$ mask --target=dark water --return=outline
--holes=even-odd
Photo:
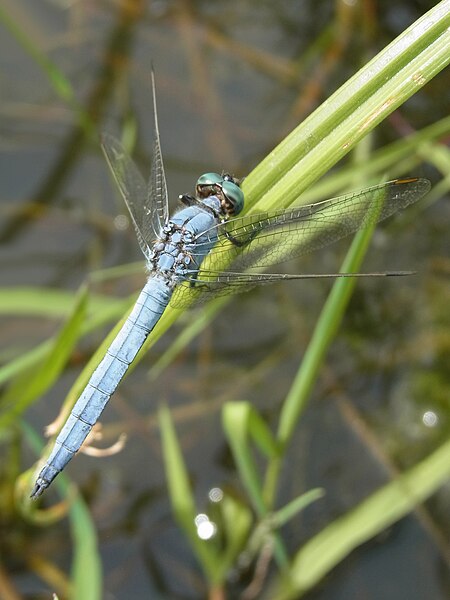
[[[148,169],[151,145],[150,60],[156,68],[160,126],[169,190],[174,206],[179,193],[191,193],[199,173],[225,169],[241,176],[250,171],[268,151],[362,64],[357,61],[381,48],[433,5],[426,2],[365,3],[360,9],[334,2],[44,2],[4,1],[3,6],[33,44],[55,63],[72,84],[77,102],[88,110],[100,130],[116,131],[124,124],[137,131],[137,156],[142,169]],[[68,468],[69,476],[84,489],[99,535],[106,598],[202,598],[206,594],[198,568],[170,510],[155,419],[157,401],[166,400],[172,408],[200,510],[206,509],[208,491],[214,486],[240,487],[220,423],[220,408],[226,400],[250,400],[276,426],[279,407],[289,390],[330,285],[307,282],[255,292],[235,299],[214,323],[154,382],[147,371],[183,326],[179,322],[150,352],[141,365],[122,385],[102,419],[107,444],[125,430],[130,437],[122,454],[99,460],[79,455]],[[290,449],[280,494],[280,505],[314,486],[325,487],[328,496],[293,522],[284,536],[292,553],[309,537],[388,480],[392,464],[404,470],[426,456],[448,432],[448,280],[448,204],[442,201],[412,219],[378,229],[366,269],[413,268],[419,273],[410,279],[361,281]],[[133,232],[115,219],[125,210],[112,185],[97,141],[81,134],[72,108],[58,97],[39,65],[0,23],[0,185],[1,287],[34,286],[75,291],[92,271],[141,259]],[[347,558],[310,597],[324,600],[346,598],[400,599],[445,598],[440,535],[445,535],[445,496],[439,495],[427,504],[428,522],[411,515]],[[375,132],[375,146],[400,138],[410,128],[420,129],[447,115],[449,99],[448,72],[439,76]],[[54,418],[67,391],[107,331],[108,327],[84,339],[59,382],[25,414],[39,432]],[[0,335],[2,361],[32,348],[55,332],[60,320],[4,314]],[[67,571],[72,551],[64,521],[49,529],[31,531],[23,556],[36,552]],[[22,596],[30,598],[48,597],[48,588],[28,571],[20,548],[2,564]],[[297,271],[336,271],[347,243],[292,265]],[[320,51],[301,64],[304,54],[324,31],[336,32],[340,26],[342,38],[334,40],[337,55],[326,70]],[[142,286],[144,275],[135,275],[94,286],[95,292],[125,297]],[[414,174],[427,176],[436,184],[440,175],[428,164]],[[20,517],[5,530],[5,539],[21,528]],[[36,460],[24,446],[23,470]],[[374,16],[364,20],[357,11],[373,9]],[[426,425],[426,416],[437,419],[435,426]],[[239,597],[237,583],[228,597]],[[6,458],[10,439],[1,446]]]

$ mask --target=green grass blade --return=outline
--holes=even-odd
[[[450,116],[422,130],[371,153],[369,160],[358,163],[357,168],[353,163],[331,174],[327,178],[313,186],[302,194],[302,203],[311,203],[335,196],[349,190],[354,182],[356,173],[361,180],[370,181],[376,176],[380,177],[388,169],[395,170],[397,165],[402,164],[402,168],[396,172],[408,171],[412,172],[421,160],[420,155],[420,149],[450,133]],[[230,301],[230,297],[221,297],[208,304],[195,319],[190,319],[178,335],[176,339],[157,360],[150,370],[150,377],[157,378],[163,370],[168,367],[190,342],[205,329],[222,309]],[[427,201],[421,201],[417,206],[417,210],[427,205],[429,196],[434,192],[434,187],[427,197]],[[438,189],[435,196],[440,197],[445,194],[445,189]],[[416,207],[411,207],[409,211],[414,211]]]
[[[157,360],[151,368],[149,374],[155,380],[165,368],[167,368],[191,341],[212,322],[217,314],[229,300],[227,296],[208,303],[200,313],[194,318],[189,320],[187,324],[183,328],[174,341],[162,355]]]
[[[307,404],[313,386],[315,382],[327,351],[332,342],[341,323],[345,311],[357,281],[351,278],[341,278],[335,282],[318,319],[315,329],[296,376],[281,409],[280,418],[277,435],[277,439],[282,448],[286,447],[294,432],[300,417]],[[359,231],[355,236],[341,268],[341,272],[358,272],[370,243],[375,224]],[[275,459],[270,464],[267,472],[265,486],[265,498],[270,506],[274,501],[281,464],[280,459]]]
[[[220,513],[222,527],[220,533],[221,537],[224,538],[224,547],[220,555],[222,576],[220,581],[224,581],[236,564],[236,560],[242,552],[247,543],[253,520],[253,516],[251,511],[247,504],[230,494],[224,493],[223,497],[218,506]]]
[[[53,342],[50,338],[38,346],[10,361],[7,364],[0,367],[0,385],[3,385],[12,379],[18,376],[22,373],[34,367],[40,362],[45,360],[45,359],[51,351],[53,346]]]
[[[251,452],[250,441],[255,442],[267,457],[274,457],[279,455],[277,443],[266,424],[249,402],[228,402],[223,406],[222,417],[223,426],[237,466],[241,479],[245,486],[248,494],[257,513],[262,518],[268,513],[263,499],[261,482],[259,474]]]
[[[86,600],[99,600],[103,597],[102,590],[102,569],[95,524],[86,505],[80,496],[71,489],[66,475],[62,472],[54,483],[63,497],[70,498],[68,513],[73,546],[72,573],[71,579],[72,585],[69,597],[75,600],[81,599]],[[36,454],[42,453],[42,442],[34,430],[25,422],[21,420],[21,427],[29,445],[33,448]],[[30,519],[43,523],[46,517],[33,517],[33,513],[45,513],[46,510],[36,510],[37,503],[27,498],[26,505],[23,510],[27,511]]]
[[[312,489],[291,501],[287,504],[273,513],[271,517],[271,520],[273,527],[279,528],[285,525],[300,512],[313,503],[325,496],[325,491],[319,487],[315,489]]]
[[[286,207],[298,200],[300,194],[354,148],[358,142],[399,106],[418,91],[450,62],[450,0],[445,0],[437,5],[411,26],[357,73],[300,125],[249,174],[242,185],[246,198],[246,206],[258,211]],[[179,310],[168,307],[144,346],[144,353],[167,330],[180,314]]]
[[[357,281],[351,278],[343,278],[336,281],[320,315],[312,337],[302,361],[301,366],[295,378],[281,411],[278,435],[279,442],[283,445],[287,444],[292,435],[301,414],[304,409],[313,385],[316,379],[326,353],[342,321],[343,316]],[[370,243],[373,232],[374,225],[358,232],[354,239],[341,268],[341,272],[358,272]]]
[[[291,133],[252,172],[242,185],[249,205],[257,204],[258,211],[287,206],[294,202],[304,190],[325,173],[354,147],[366,135],[393,111],[421,88],[450,62],[450,0],[443,0],[412,25],[358,72]]]
[[[47,314],[46,300],[52,308],[50,312],[56,312],[57,316],[67,316],[69,309],[73,304],[73,292],[51,293],[47,294],[48,290],[44,290],[43,299],[36,299],[36,308],[26,308],[27,287],[19,290],[6,290],[2,303],[3,314],[16,314],[16,312],[34,316],[40,314],[50,317],[55,315]],[[81,332],[82,336],[120,317],[136,298],[136,293],[130,298],[119,299],[95,295],[89,296],[89,309],[87,317],[82,325]],[[22,354],[0,367],[0,385],[4,384],[11,379],[32,368],[42,368],[54,346],[52,340],[46,340],[31,350]],[[33,298],[34,293],[30,293],[29,298]],[[14,310],[14,302],[18,309]],[[36,297],[41,293],[37,290]]]
[[[208,579],[213,583],[218,583],[222,576],[220,559],[209,544],[198,537],[195,521],[197,514],[194,498],[187,471],[168,407],[160,407],[159,412],[159,420],[162,438],[163,452],[165,468],[172,508],[178,522],[184,531]]]
[[[242,549],[249,532],[252,520],[251,512],[246,506],[232,497],[225,494],[217,509],[220,514],[221,526],[220,537],[224,540],[223,544],[216,545],[215,540],[201,540],[194,524],[197,513],[188,474],[169,411],[166,407],[162,407],[159,412],[159,418],[162,437],[165,468],[172,508],[178,522],[184,531],[206,575],[213,586],[221,586],[234,562],[237,556]]]
[[[277,530],[287,523],[301,511],[324,495],[323,491],[319,489],[313,489],[298,497],[293,500],[280,510],[269,514],[257,524],[247,542],[244,555],[246,556],[248,561],[257,559],[261,554],[264,548],[267,548],[267,544],[274,545],[272,543],[279,544],[279,537],[277,534]],[[287,562],[283,564],[283,568],[287,568]]]
[[[55,339],[46,360],[39,369],[33,369],[33,372],[17,378],[2,398],[2,413],[0,417],[0,430],[11,425],[14,421],[34,400],[40,396],[56,381],[72,352],[73,348],[80,336],[83,322],[85,317],[88,295],[87,288],[83,286],[77,296],[71,315]]]
[[[74,600],[81,598],[87,600],[98,600],[103,597],[102,590],[102,575],[100,559],[100,555],[98,547],[95,523],[92,521],[90,513],[84,502],[80,500],[80,495],[71,503],[69,511],[69,516],[71,524],[71,531],[74,547],[74,555],[72,563],[72,575],[73,589],[70,597]]]
[[[0,6],[0,22],[5,26],[31,58],[42,70],[45,74],[51,86],[60,98],[71,107],[78,116],[81,125],[87,134],[94,136],[96,129],[95,125],[92,121],[87,113],[83,111],[76,99],[76,95],[71,83],[60,69],[33,43],[32,39],[8,13],[5,9]]]
[[[336,196],[352,188],[356,177],[361,182],[379,181],[381,177],[388,173],[387,180],[401,173],[413,173],[419,168],[424,156],[429,159],[429,146],[440,148],[439,139],[448,136],[450,132],[450,116],[422,129],[370,153],[370,159],[361,162],[348,164],[339,169],[335,170],[322,180],[316,183],[302,194],[301,203],[306,204],[312,203]],[[422,201],[414,207],[408,208],[409,212],[427,205]]]
[[[254,408],[247,402],[227,402],[223,408],[222,417],[223,426],[227,436],[240,477],[246,489],[252,504],[259,518],[263,520],[267,517],[270,510],[264,501],[262,483],[256,464],[253,458],[250,442],[255,443],[266,456],[272,459],[279,456],[279,448],[276,441],[267,425]],[[273,538],[275,556],[280,567],[285,568],[288,562],[287,552],[278,534],[274,533]]]
[[[325,575],[354,549],[409,513],[420,503],[429,497],[448,480],[450,473],[450,440],[421,462],[373,494],[354,509],[336,520],[308,542],[296,554],[291,567],[289,581],[279,582],[277,589],[271,591],[269,597],[275,600],[286,600],[295,599],[318,583]]]
[[[20,315],[46,317],[51,319],[65,317],[72,311],[73,305],[73,292],[46,288],[24,286],[0,289],[0,314],[9,315]],[[106,310],[113,310],[123,306],[123,301],[103,295],[95,294],[89,295],[89,313],[94,313]]]

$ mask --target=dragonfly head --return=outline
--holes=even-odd
[[[199,198],[206,198],[213,195],[217,196],[220,201],[223,214],[227,217],[238,215],[244,205],[244,196],[242,191],[239,186],[239,181],[227,173],[220,175],[216,173],[206,173],[199,177],[196,184],[196,193]]]

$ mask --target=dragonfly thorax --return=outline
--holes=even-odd
[[[163,226],[161,235],[154,244],[149,259],[148,268],[151,273],[162,278],[171,289],[182,280],[189,278],[198,270],[204,257],[217,240],[217,233],[215,227],[223,218],[220,207],[220,199],[215,196],[210,196],[178,212]],[[202,250],[198,251],[198,243],[201,243]]]
[[[149,260],[149,267],[152,272],[160,274],[168,283],[173,280],[174,286],[177,280],[173,277],[177,274],[182,275],[185,270],[192,261],[188,248],[192,243],[193,239],[192,232],[179,225],[170,221],[163,227],[163,236],[155,242]]]

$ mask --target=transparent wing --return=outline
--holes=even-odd
[[[205,269],[224,270],[223,263],[226,252],[228,266],[224,267],[234,272],[256,267],[263,268],[311,252],[336,241],[368,225],[382,220],[413,203],[423,196],[430,188],[430,181],[415,178],[391,181],[356,192],[314,204],[278,211],[268,214],[256,214],[234,219],[215,227],[206,234],[214,234],[214,228],[219,234],[219,241],[210,253]],[[203,244],[197,244],[193,255],[202,251]]]
[[[157,111],[156,98],[156,90],[154,72],[152,68],[151,74],[153,105],[154,131],[154,138],[152,160],[148,189],[147,203],[151,208],[151,225],[154,237],[160,237],[162,232],[162,228],[169,218],[168,199],[167,187],[161,149]]]
[[[220,234],[219,241],[202,264],[202,268],[194,278],[179,284],[171,303],[180,306],[190,301],[189,296],[194,295],[196,300],[201,300],[202,295],[207,299],[214,295],[222,295],[239,292],[252,287],[287,278],[276,274],[241,273],[250,269],[260,269],[318,249],[342,238],[368,225],[382,220],[420,199],[430,188],[429,180],[412,178],[387,182],[364,190],[317,203],[267,214],[250,215],[221,224],[206,233],[212,236],[215,228]],[[193,256],[201,250],[202,244],[197,244]],[[305,278],[300,275],[294,278]]]
[[[148,236],[148,228],[144,225],[148,220],[150,211],[147,206],[147,186],[140,172],[119,141],[113,136],[109,134],[102,134],[101,141],[101,145],[107,161],[119,189],[129,211],[141,249],[145,256],[148,257],[150,240]]]
[[[412,275],[414,271],[397,271],[362,273],[330,273],[308,274],[262,273],[241,273],[205,271],[201,270],[202,279],[197,278],[193,280],[188,277],[178,285],[170,302],[171,305],[177,308],[181,308],[199,304],[217,297],[240,293],[247,291],[257,286],[272,284],[282,281],[289,281],[311,279],[329,279],[355,277],[383,277]]]
[[[120,142],[113,136],[109,134],[102,134],[101,145],[109,166],[130,214],[142,252],[148,259],[149,251],[149,246],[153,240],[161,234],[162,226],[168,221],[168,195],[161,150],[157,114],[154,75],[152,70],[153,113],[154,117],[154,138],[151,171],[149,182],[147,186],[140,172]]]

